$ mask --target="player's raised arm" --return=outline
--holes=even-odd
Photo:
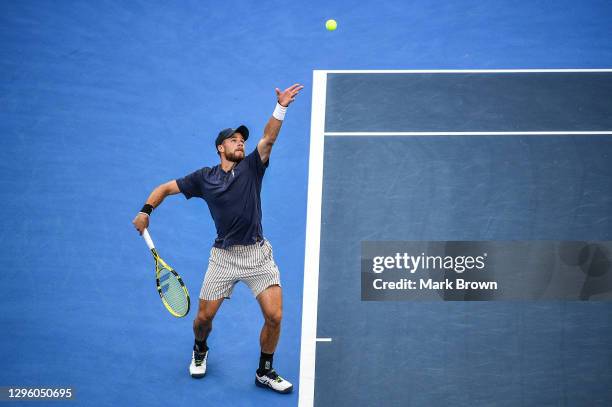
[[[160,205],[161,203],[167,196],[176,194],[180,192],[176,180],[173,180],[160,185],[153,190],[140,212],[137,214],[132,223],[142,236],[143,231],[149,226],[149,216],[154,208]]]
[[[297,83],[281,92],[277,87],[275,90],[277,97],[277,105],[272,116],[266,125],[264,130],[264,134],[257,146],[260,157],[264,163],[268,161],[272,147],[276,140],[280,131],[287,107],[293,102],[301,89],[304,87],[298,83]]]

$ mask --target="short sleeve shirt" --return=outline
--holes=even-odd
[[[256,147],[254,150],[228,172],[223,171],[220,164],[213,167],[205,167],[176,180],[179,189],[187,199],[198,197],[206,201],[218,232],[213,246],[220,248],[226,248],[233,245],[248,245],[263,239],[261,202],[260,195],[263,177],[269,162],[263,163]]]

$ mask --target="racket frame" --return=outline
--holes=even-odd
[[[179,274],[160,257],[156,250],[153,242],[147,229],[144,229],[142,235],[154,258],[155,262],[156,286],[158,293],[165,307],[170,313],[172,315],[178,318],[185,317],[190,312],[190,297],[187,288]],[[160,270],[164,268],[174,275],[179,283],[183,291],[187,301],[187,308],[185,314],[180,314],[173,310],[165,298],[160,283]]]
[[[156,287],[162,301],[167,310],[171,313],[170,314],[178,318],[184,317],[189,314],[190,308],[190,297],[187,289],[180,275],[161,258],[158,254],[154,247],[151,251],[155,260],[156,283]],[[174,275],[179,283],[185,295],[187,302],[187,308],[184,314],[179,314],[169,305],[162,292],[162,288],[160,282],[160,272],[163,268],[167,270]]]

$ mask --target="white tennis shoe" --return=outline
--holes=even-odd
[[[191,364],[189,368],[190,374],[192,378],[201,378],[205,376],[206,370],[208,351],[202,353],[196,352],[194,349],[192,356]]]
[[[274,391],[285,394],[292,392],[293,388],[292,384],[277,374],[274,370],[271,370],[265,374],[260,376],[256,371],[255,384],[259,387],[268,388]]]

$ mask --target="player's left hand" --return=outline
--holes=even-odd
[[[279,104],[286,107],[294,101],[296,96],[298,95],[300,90],[305,87],[297,83],[281,92],[279,88],[275,88],[275,90]]]

